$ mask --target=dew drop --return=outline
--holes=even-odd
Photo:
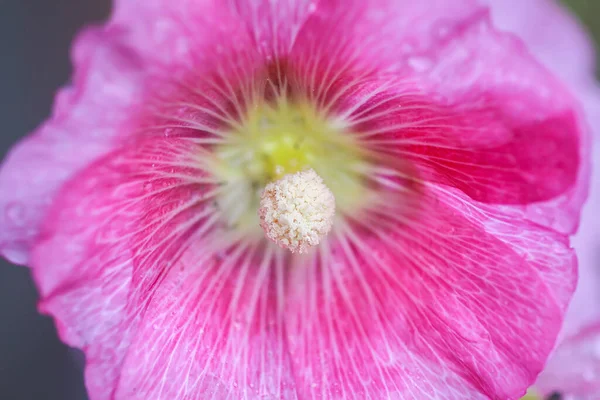
[[[592,354],[595,359],[600,360],[600,339],[598,339],[594,341],[592,345]]]
[[[451,29],[450,23],[446,22],[442,22],[435,27],[435,34],[436,34],[438,38],[442,39],[446,37],[450,33]]]
[[[9,223],[16,227],[23,226],[25,222],[26,217],[26,213],[25,208],[21,203],[13,202],[8,204],[5,211],[6,217]]]
[[[424,71],[430,68],[431,68],[432,64],[433,64],[432,60],[426,57],[422,56],[413,56],[408,58],[408,65],[414,70],[420,72]]]
[[[15,264],[23,265],[27,263],[28,258],[27,254],[28,254],[27,246],[23,243],[12,244],[10,247],[5,247],[2,249],[4,257],[9,261]]]
[[[308,11],[309,13],[313,13],[315,12],[317,8],[317,4],[315,2],[311,2],[308,6]]]
[[[404,42],[400,47],[401,54],[402,53],[407,54],[411,53],[414,49],[414,45],[408,42]]]
[[[437,33],[439,37],[443,38],[447,36],[449,32],[449,28],[445,26],[443,26],[438,29]]]

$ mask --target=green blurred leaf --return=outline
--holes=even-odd
[[[562,2],[568,6],[574,13],[578,15],[581,21],[586,25],[588,30],[595,40],[598,57],[597,56],[598,64],[597,71],[600,72],[600,0],[562,0]],[[528,0],[521,0],[524,1]]]

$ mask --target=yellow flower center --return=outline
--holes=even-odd
[[[247,108],[246,114],[240,122],[233,125],[225,143],[216,147],[213,171],[219,180],[223,181],[225,186],[217,202],[229,225],[250,233],[262,234],[257,214],[262,191],[271,182],[277,181],[287,175],[312,169],[321,177],[336,199],[336,214],[342,215],[358,208],[364,201],[365,187],[364,180],[359,171],[366,161],[365,154],[350,132],[346,132],[343,125],[321,113],[308,101],[289,101],[283,96],[272,102],[262,101]]]

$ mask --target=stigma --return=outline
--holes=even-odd
[[[320,176],[312,169],[285,175],[280,179],[267,184],[261,194],[259,211],[260,225],[267,237],[281,247],[287,249],[293,253],[306,253],[310,248],[318,245],[321,241],[331,230],[335,214],[335,198],[332,192],[325,184]]]

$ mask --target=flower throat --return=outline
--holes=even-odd
[[[217,203],[226,216],[228,226],[253,234],[262,234],[257,213],[260,206],[261,193],[268,184],[293,174],[309,170],[316,172],[334,195],[338,214],[351,213],[359,206],[365,190],[363,179],[358,171],[365,160],[363,152],[353,139],[334,119],[326,115],[310,100],[292,100],[284,94],[271,100],[263,99],[247,107],[245,114],[239,123],[235,124],[227,136],[228,140],[215,148],[215,164],[214,173],[226,185]]]

